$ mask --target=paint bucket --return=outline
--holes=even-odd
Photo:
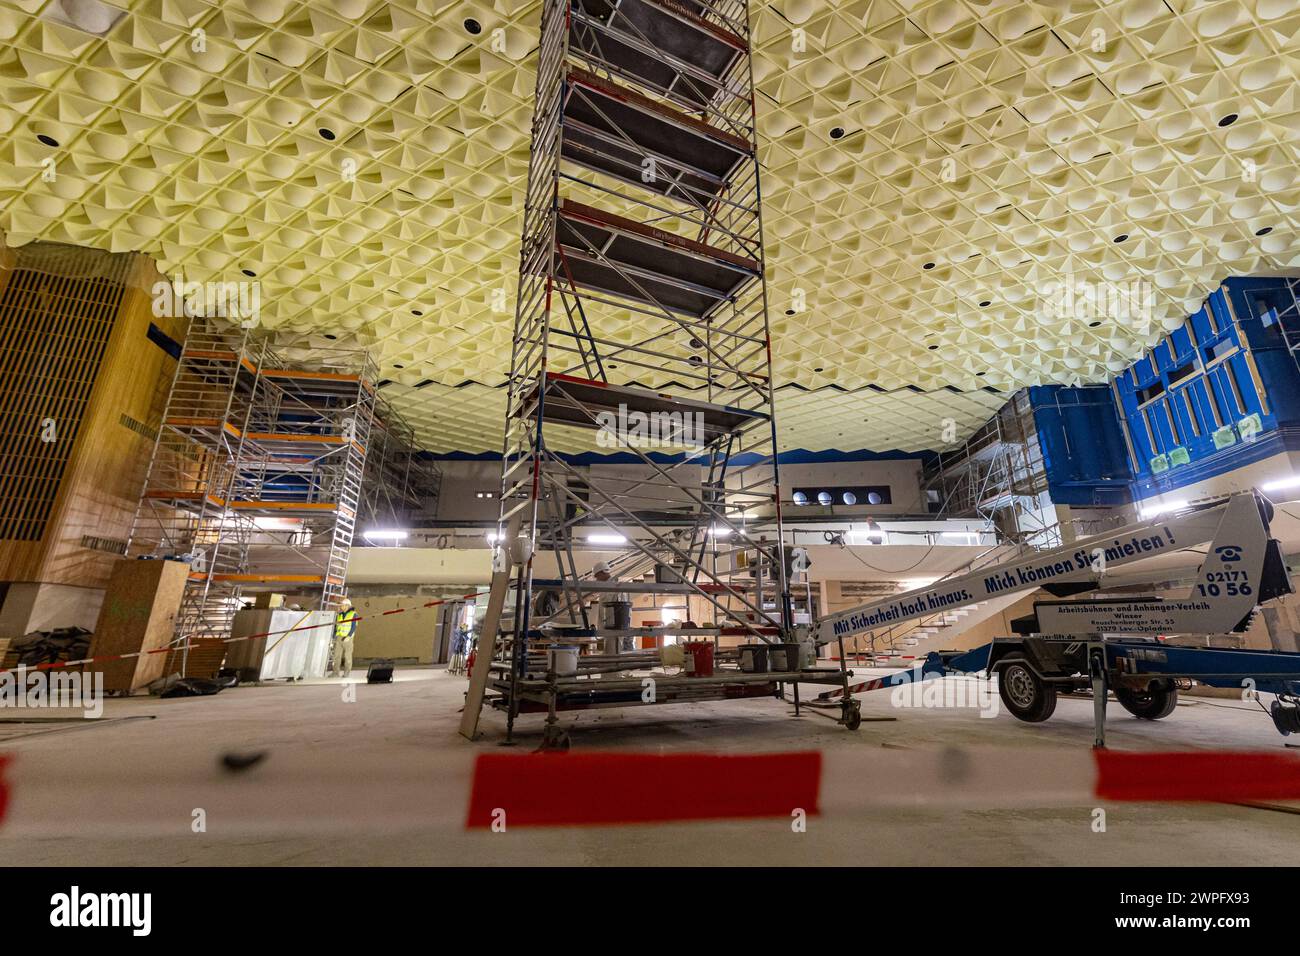
[[[817,649],[815,643],[811,640],[806,640],[800,646],[800,663],[801,669],[809,669],[817,666]]]
[[[756,643],[740,645],[740,667],[743,672],[764,673],[769,670],[768,649],[766,644]]]
[[[793,671],[802,670],[800,644],[775,644],[768,654],[772,662],[772,671]]]
[[[602,603],[603,612],[601,624],[602,628],[613,630],[631,630],[631,601],[611,601]]]
[[[573,646],[554,646],[549,651],[549,667],[558,677],[573,676],[577,674],[578,650]]]
[[[712,642],[702,641],[684,642],[686,654],[686,670],[688,675],[695,677],[711,677],[714,673],[714,648]]]

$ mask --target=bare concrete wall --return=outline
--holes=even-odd
[[[12,639],[34,631],[73,626],[94,631],[105,590],[99,588],[89,588],[58,584],[27,582],[14,582],[9,585],[0,612],[0,639]]]

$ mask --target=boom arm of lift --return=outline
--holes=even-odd
[[[1198,508],[978,571],[830,617],[821,622],[818,639],[824,642],[936,611],[952,604],[969,604],[989,596],[1036,588],[1074,593],[1098,587],[1105,572],[1116,566],[1210,542],[1190,593],[1180,598],[1146,597],[1035,601],[1033,616],[1012,622],[1020,638],[1001,638],[972,650],[931,652],[918,668],[882,676],[843,689],[844,696],[958,673],[993,673],[999,659],[1032,660],[1053,678],[1073,682],[1081,673],[1092,682],[1097,746],[1104,746],[1105,702],[1110,683],[1138,690],[1187,678],[1218,687],[1249,688],[1278,695],[1269,712],[1282,734],[1300,732],[1300,653],[1182,646],[1150,641],[1158,634],[1213,634],[1246,629],[1256,605],[1293,591],[1278,542],[1268,537],[1273,505],[1254,491],[1240,493]]]
[[[1107,572],[1114,568],[1211,542],[1191,592],[1185,598],[1165,599],[1157,597],[1037,602],[1033,633],[1058,635],[1099,634],[1223,633],[1243,628],[1258,603],[1291,591],[1278,543],[1269,538],[1272,503],[1252,490],[1173,515],[1135,524],[1111,533],[1089,537],[1056,549],[1033,553],[825,617],[815,626],[818,645],[1003,595],[1040,588],[1072,593],[1098,588]]]

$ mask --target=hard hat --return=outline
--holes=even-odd
[[[610,573],[611,569],[609,563],[601,561],[597,563],[593,568],[593,574],[600,573]]]
[[[341,607],[351,607],[352,605],[351,599],[345,596],[339,602]]]

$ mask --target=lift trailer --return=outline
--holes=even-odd
[[[1012,623],[1016,633],[967,652],[932,651],[920,667],[849,686],[846,695],[955,674],[997,675],[1000,697],[1013,716],[1028,722],[1042,722],[1053,714],[1059,694],[1092,689],[1096,746],[1104,746],[1107,692],[1135,717],[1152,720],[1166,717],[1176,705],[1178,688],[1196,681],[1210,686],[1250,690],[1277,695],[1269,712],[1281,734],[1300,731],[1300,653],[1184,646],[1161,640],[1166,635],[1210,636],[1245,631],[1257,606],[1293,591],[1279,544],[1268,536],[1273,505],[1257,491],[1243,492],[1139,524],[956,577],[824,618],[816,627],[819,644],[993,596],[1041,588],[1059,599],[1035,601],[1033,614]],[[1101,587],[1105,574],[1119,566],[1208,543],[1209,547],[1190,593],[1181,597],[1148,596],[1061,599]],[[834,691],[820,695],[823,701],[836,696]]]

